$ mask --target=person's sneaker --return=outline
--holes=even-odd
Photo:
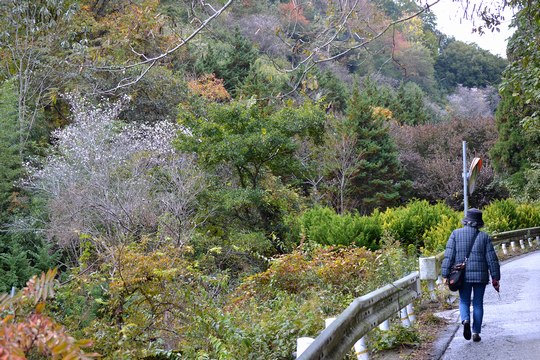
[[[466,340],[470,340],[471,338],[471,332],[470,321],[465,320],[465,321],[462,322],[464,326],[463,333],[463,335]]]
[[[479,334],[475,333],[473,333],[472,336],[472,340],[475,342],[480,342],[481,340],[481,338]]]

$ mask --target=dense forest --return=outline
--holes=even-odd
[[[2,0],[0,12],[0,293],[14,292],[1,298],[0,355],[97,357],[123,359],[290,359],[296,336],[317,335],[323,317],[341,312],[351,300],[412,270],[416,255],[440,252],[463,211],[462,141],[467,141],[469,157],[482,157],[484,166],[469,204],[484,209],[487,230],[493,232],[538,225],[540,221],[540,80],[540,5],[538,1],[502,0],[478,9],[478,31],[497,31],[501,7],[514,7],[514,33],[508,44],[508,60],[439,32],[429,5],[407,0],[246,0],[209,2],[180,0]]]

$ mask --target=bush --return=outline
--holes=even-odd
[[[418,346],[421,341],[420,335],[417,329],[413,327],[393,326],[387,331],[382,331],[376,328],[370,333],[370,343],[372,348],[376,352],[394,349],[400,346]]]
[[[517,210],[518,205],[516,201],[512,199],[496,200],[483,209],[483,219],[486,225],[485,230],[491,233],[507,231],[517,229],[519,224]]]
[[[485,207],[483,213],[486,226],[486,230],[492,233],[508,231],[531,227],[540,226],[540,204],[536,203],[521,203],[513,199],[505,199],[503,200],[498,200]]]
[[[425,200],[415,200],[410,202],[405,206],[396,208],[388,209],[381,215],[384,229],[389,231],[390,235],[406,245],[413,244],[419,249],[425,246],[424,241],[428,238],[430,248],[434,240],[439,241],[441,232],[443,235],[446,230],[440,227],[441,222],[446,221],[448,226],[455,224],[458,216],[456,212],[446,205],[440,202],[435,205],[431,205]],[[431,236],[430,233],[433,228],[435,232]],[[454,225],[447,235],[456,227]]]
[[[519,222],[519,228],[524,228],[540,226],[540,204],[536,203],[520,203],[516,210]]]
[[[456,212],[450,216],[446,215],[442,215],[439,222],[424,233],[423,238],[424,247],[421,251],[421,253],[427,256],[436,254],[444,250],[449,237],[453,230],[460,227],[460,214]]]
[[[378,243],[382,233],[382,228],[378,211],[370,216],[361,216],[356,213],[349,213],[341,215],[337,214],[330,208],[319,207],[308,210],[300,217],[299,221],[303,234],[309,240],[322,245],[341,245],[348,246],[353,244],[360,247],[364,246],[372,250],[379,248]]]
[[[244,282],[233,294],[227,306],[227,317],[236,324],[236,331],[228,328],[220,332],[210,329],[210,334],[221,337],[221,344],[226,344],[226,351],[235,359],[278,359],[289,358],[294,349],[294,339],[303,336],[316,337],[323,328],[325,318],[338,315],[357,297],[368,293],[403,276],[402,272],[411,268],[412,263],[401,247],[390,238],[384,237],[388,241],[386,249],[373,252],[362,248],[346,247],[332,247],[318,248],[312,251],[299,250],[275,260],[266,272],[247,278]],[[402,332],[391,342],[409,343],[408,336],[402,337],[406,333]]]

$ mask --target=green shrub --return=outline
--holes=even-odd
[[[421,341],[420,335],[417,329],[414,327],[392,326],[388,331],[382,331],[377,328],[374,329],[370,334],[369,340],[370,346],[375,352],[389,350],[397,348],[399,346],[418,346]]]
[[[517,211],[518,203],[513,199],[503,199],[494,201],[483,209],[483,219],[485,223],[485,230],[491,233],[508,231],[518,229],[519,224]]]
[[[349,213],[340,215],[330,208],[318,207],[307,211],[300,217],[299,222],[305,237],[309,240],[322,245],[345,245],[343,246],[355,245],[360,247],[364,246],[373,250],[378,248],[378,242],[382,234],[382,230],[379,213],[377,212],[370,216],[361,216],[356,213]]]
[[[520,203],[517,207],[516,211],[519,224],[519,228],[524,228],[535,227],[540,226],[540,204],[536,203]]]
[[[514,199],[504,199],[495,201],[483,209],[483,213],[484,221],[486,224],[485,228],[488,232],[492,233],[508,231],[526,228],[540,226],[540,203],[521,203]]]
[[[383,229],[389,231],[390,235],[405,245],[414,244],[418,250],[425,246],[424,241],[427,238],[430,242],[435,241],[431,238],[439,239],[440,235],[425,235],[435,228],[438,233],[444,233],[444,229],[437,229],[440,225],[442,221],[446,219],[448,227],[455,223],[454,221],[448,221],[448,219],[454,219],[458,216],[456,212],[442,202],[435,205],[431,205],[425,200],[413,200],[405,206],[387,209],[381,216],[383,223]]]
[[[433,226],[424,233],[423,238],[424,248],[420,249],[422,254],[427,256],[436,254],[444,250],[448,239],[452,231],[460,226],[461,214],[456,212],[450,216],[442,215],[438,223]]]

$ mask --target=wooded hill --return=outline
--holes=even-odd
[[[459,211],[462,207],[461,142],[466,139],[470,156],[481,156],[485,163],[470,204],[487,208],[493,232],[536,222],[537,206],[522,201],[538,201],[538,150],[536,72],[535,27],[529,23],[539,14],[525,3],[516,18],[518,30],[510,42],[509,62],[473,45],[462,43],[436,31],[434,14],[410,1],[218,1],[214,3],[182,1],[7,0],[0,3],[0,221],[0,291],[23,286],[32,275],[58,266],[62,284],[46,315],[40,306],[29,313],[47,317],[48,332],[77,354],[80,343],[69,343],[63,332],[95,340],[93,349],[108,358],[289,358],[295,335],[315,332],[321,317],[345,306],[350,299],[396,276],[395,267],[407,269],[416,254],[440,250],[451,229],[459,225]],[[52,272],[27,290],[51,289]],[[5,322],[31,330],[35,325],[29,317]],[[27,310],[27,297],[21,295],[0,311],[19,306]]]

